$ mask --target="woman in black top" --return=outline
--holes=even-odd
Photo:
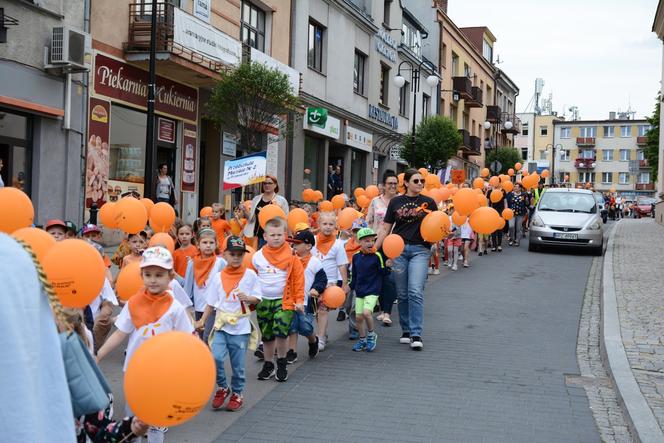
[[[405,247],[401,255],[394,260],[393,269],[397,291],[399,315],[402,330],[401,343],[409,344],[413,350],[422,350],[423,296],[429,265],[431,245],[423,239],[420,233],[420,227],[422,220],[429,212],[437,209],[435,201],[429,197],[421,195],[424,185],[424,179],[418,170],[411,168],[404,172],[404,185],[407,193],[392,198],[388,205],[382,227],[377,238],[376,247],[380,248],[385,237],[391,233],[400,235],[404,239]]]

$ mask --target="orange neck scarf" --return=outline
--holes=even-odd
[[[261,249],[266,260],[271,264],[279,269],[284,270],[288,270],[293,256],[291,247],[285,242],[281,247],[277,248],[273,248],[267,245],[266,245]]]
[[[356,252],[360,250],[360,246],[357,242],[355,236],[353,236],[347,241],[345,245],[345,249],[349,263],[352,262],[352,257]]]
[[[136,295],[132,296],[128,302],[128,309],[135,328],[137,329],[145,325],[153,323],[159,320],[169,309],[173,301],[173,297],[167,291],[157,295],[151,294],[145,289],[141,289]]]
[[[226,299],[229,299],[232,291],[236,288],[243,277],[246,271],[246,267],[243,263],[240,267],[234,268],[227,266],[222,270],[221,275],[221,280],[224,291],[226,294]]]
[[[304,257],[302,257],[298,256],[302,264],[303,269],[306,270],[306,269],[311,258],[311,254],[309,253]]]
[[[320,251],[323,256],[327,255],[334,244],[336,240],[337,233],[335,230],[330,236],[326,235],[321,232],[316,236],[316,248]]]
[[[202,258],[200,254],[194,258],[194,277],[197,284],[199,288],[203,286],[207,279],[209,274],[213,268],[215,264],[216,260],[216,256],[212,256],[208,258]]]

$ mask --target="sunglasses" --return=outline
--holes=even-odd
[[[424,184],[425,182],[425,180],[423,179],[415,179],[411,180],[411,183],[416,184]]]

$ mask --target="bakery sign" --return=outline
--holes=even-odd
[[[100,54],[96,54],[95,60],[94,90],[96,95],[100,95],[145,109],[147,108],[148,85],[148,72],[136,67]],[[196,122],[198,105],[198,90],[162,77],[157,75],[155,95],[155,110],[160,113],[192,122]]]

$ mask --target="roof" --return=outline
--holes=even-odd
[[[428,29],[416,18],[414,14],[410,12],[407,8],[403,7],[402,6],[402,11],[407,20],[417,27],[420,32],[428,35]]]
[[[649,121],[645,119],[631,120],[625,120],[615,119],[611,120],[607,119],[608,120],[572,120],[554,121],[554,125],[571,125],[604,124],[620,124],[624,125],[633,124],[649,124]]]

